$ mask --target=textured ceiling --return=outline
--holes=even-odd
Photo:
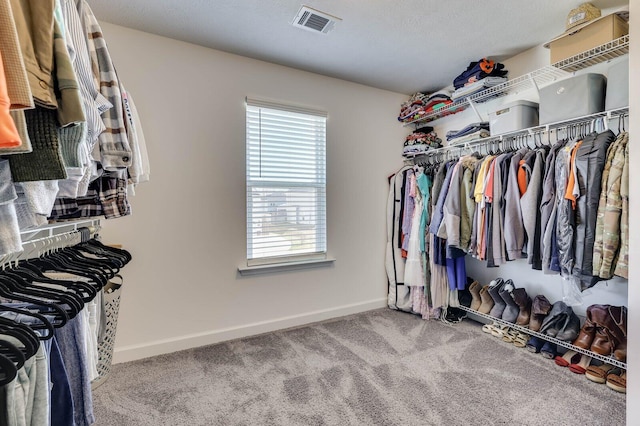
[[[406,94],[421,90],[435,90],[451,84],[453,78],[465,69],[469,62],[485,57],[501,60],[534,46],[544,43],[564,31],[564,22],[569,10],[582,2],[577,0],[347,0],[87,0],[100,20],[204,46]],[[324,35],[293,27],[290,23],[303,4],[343,19],[330,34]],[[603,9],[618,8],[627,4],[627,0],[592,0],[593,4]]]

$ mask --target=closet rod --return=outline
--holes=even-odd
[[[86,221],[83,223],[90,226],[80,226],[80,223],[75,224],[71,230],[62,230],[62,226],[44,229],[52,234],[43,237],[29,240],[22,243],[22,251],[6,254],[0,258],[0,264],[2,269],[17,261],[41,256],[42,254],[78,244],[83,241],[83,229],[87,230],[87,239],[93,238],[97,235],[101,228],[98,220]]]
[[[477,147],[482,147],[494,144],[498,144],[503,141],[512,140],[517,138],[526,137],[542,136],[554,131],[578,127],[599,118],[606,118],[607,120],[616,119],[620,117],[627,118],[629,113],[628,108],[621,108],[579,117],[570,120],[566,120],[533,127],[499,135],[474,140],[458,144],[454,144],[444,147],[433,149],[415,156],[408,160],[416,164],[426,158],[430,159],[435,156],[444,157],[456,150],[462,151]]]

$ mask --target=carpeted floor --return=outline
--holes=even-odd
[[[128,363],[115,365],[109,379],[93,393],[97,426],[190,425],[302,425],[306,426],[325,425],[483,425],[625,425],[625,396],[556,365],[553,361],[506,343],[481,331],[480,325],[470,320],[451,326],[435,321],[424,321],[412,315],[382,309],[305,326]]]

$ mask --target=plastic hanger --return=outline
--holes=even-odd
[[[40,343],[38,337],[33,330],[28,327],[5,318],[0,318],[0,340],[4,334],[4,336],[10,336],[19,341],[22,347],[15,346],[22,352],[25,359],[30,358],[37,353]]]
[[[38,283],[46,283],[66,287],[80,295],[85,303],[91,301],[96,295],[98,290],[86,282],[80,281],[56,279],[53,279],[31,269],[19,267],[9,269],[0,273],[22,279],[35,284]]]
[[[0,335],[0,355],[3,355],[13,362],[18,370],[23,367],[26,360],[24,355],[22,351],[16,346],[12,343],[2,338],[2,335]]]
[[[34,284],[30,284],[23,280],[7,275],[0,275],[0,283],[4,284],[5,288],[13,294],[21,294],[29,296],[41,297],[61,304],[65,304],[71,306],[74,310],[78,312],[82,310],[84,306],[84,302],[80,296],[73,292],[66,292],[62,290],[39,286]]]
[[[0,312],[12,312],[21,315],[33,318],[40,322],[32,322],[28,324],[23,324],[31,330],[47,330],[48,334],[38,334],[37,336],[39,340],[47,340],[53,337],[55,325],[62,326],[61,322],[53,323],[46,317],[40,313],[31,311],[27,305],[20,308],[4,304],[0,304]],[[15,322],[19,325],[23,325],[21,322]],[[34,305],[33,309],[38,309]],[[2,318],[1,313],[0,318]]]
[[[10,383],[14,380],[17,375],[17,369],[15,364],[8,358],[0,354],[0,386],[6,385]]]
[[[72,306],[68,306],[65,310],[60,304],[45,298],[34,297],[34,296],[17,293],[12,293],[2,281],[0,281],[0,296],[10,300],[14,300],[22,302],[26,302],[42,308],[41,314],[52,315],[60,322],[62,327],[71,318],[75,317],[78,312]]]

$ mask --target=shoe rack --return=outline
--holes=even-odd
[[[573,345],[569,342],[563,341],[538,332],[532,331],[525,327],[485,314],[484,314],[461,305],[459,308],[465,311],[480,322],[485,323],[486,321],[493,322],[504,325],[528,335],[537,337],[543,340],[551,342],[563,347],[586,355],[604,362],[626,370],[627,368],[626,363],[620,361],[611,356],[604,356],[596,353]]]

